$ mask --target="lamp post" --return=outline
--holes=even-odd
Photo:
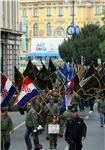
[[[67,28],[67,34],[71,36],[72,36],[72,41],[73,43],[72,44],[74,48],[74,36],[79,34],[79,30],[80,32],[79,27],[80,26],[75,25],[74,21],[75,17],[74,19],[75,15],[75,0],[71,0],[72,8],[72,12],[71,16],[72,14],[72,19],[71,23]],[[73,50],[71,51],[72,57],[72,63],[73,61],[73,56],[74,58]]]
[[[74,12],[75,14],[74,9],[74,4],[75,4],[74,0],[72,0],[72,23],[74,26]]]

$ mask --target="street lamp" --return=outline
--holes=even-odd
[[[78,35],[79,33],[79,27],[75,25],[74,20],[75,13],[74,15],[75,11],[75,7],[74,9],[75,1],[75,0],[70,1],[72,2],[72,20],[71,24],[67,27],[67,34],[72,36],[74,39],[74,35]]]
[[[79,34],[79,26],[75,25],[74,21],[75,13],[75,9],[74,4],[75,6],[75,0],[73,0],[71,1],[72,5],[72,20],[71,24],[67,27],[67,34],[71,36],[72,36],[73,42],[72,40],[73,44],[74,46],[74,36]],[[71,52],[72,54],[72,59],[73,59],[73,51]],[[73,60],[72,60],[72,61],[73,61]]]

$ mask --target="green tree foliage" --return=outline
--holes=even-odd
[[[102,54],[102,58],[104,62],[105,60],[105,40],[100,43],[100,47]],[[104,6],[103,11],[102,15],[103,13],[102,22],[103,20],[103,25],[101,29],[101,32],[105,34],[105,7]]]
[[[84,26],[84,28],[81,28],[80,34],[77,36],[73,36],[75,37],[64,41],[59,47],[59,49],[60,55],[63,60],[71,61],[71,59],[72,57],[78,61],[80,64],[81,57],[82,55],[85,59],[85,63],[90,65],[91,61],[97,62],[97,58],[102,58],[102,52],[100,46],[99,47],[100,42],[101,42],[105,39],[104,36],[105,38],[105,33],[100,31],[102,30],[99,27],[99,26],[93,24],[89,24],[89,25]]]

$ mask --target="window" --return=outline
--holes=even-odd
[[[38,8],[34,8],[33,12],[33,16],[37,17],[39,15],[38,12]]]
[[[23,10],[23,17],[26,17],[27,15],[27,9],[25,7]]]
[[[51,8],[49,6],[47,9],[47,16],[51,16]]]
[[[59,11],[58,14],[59,16],[63,16],[63,7],[59,7]]]
[[[64,29],[62,27],[58,27],[55,31],[55,36],[64,36]]]
[[[38,36],[38,24],[36,22],[33,27],[33,34],[34,36]]]
[[[47,35],[50,36],[52,31],[51,30],[51,23],[49,21],[47,24]]]
[[[100,15],[101,13],[101,7],[100,6],[96,6],[96,15]]]

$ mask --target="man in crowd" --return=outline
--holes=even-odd
[[[78,116],[78,113],[76,109],[74,108],[71,110],[72,114],[72,118],[69,120],[68,121],[66,125],[65,138],[65,139],[69,145],[69,150],[81,150],[82,148],[82,139],[85,139],[86,135],[86,131],[87,129],[86,125],[83,120],[83,119]]]
[[[46,135],[47,133],[46,139],[48,140],[49,139],[48,134],[48,123],[49,125],[52,121],[54,116],[58,116],[58,105],[54,103],[54,98],[52,97],[51,96],[48,104],[47,103],[44,109],[46,114],[46,123],[47,127],[47,131]]]
[[[100,115],[100,127],[105,127],[105,97],[102,93],[98,102],[98,111]]]
[[[9,150],[10,146],[10,134],[13,133],[14,129],[12,120],[8,114],[8,107],[4,107],[2,108],[1,109],[1,150]]]
[[[38,118],[36,110],[32,107],[34,106],[30,106],[28,111],[27,111],[25,123],[26,123],[26,128],[25,137],[25,141],[27,146],[27,150],[31,150],[32,148],[31,139],[30,141],[30,136],[32,133],[34,144],[34,148],[35,146],[34,150],[40,150],[41,149],[41,145],[39,144],[38,133],[37,129],[38,125]]]

